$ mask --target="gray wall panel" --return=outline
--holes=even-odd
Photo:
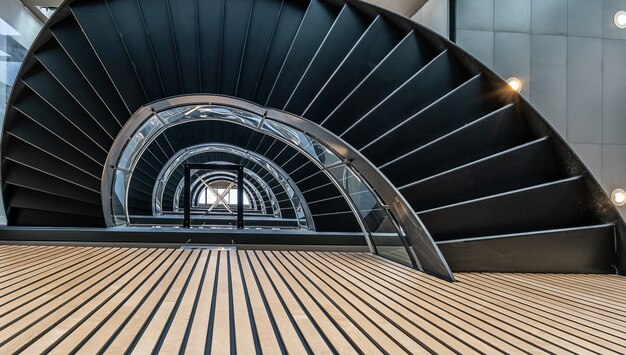
[[[589,169],[594,176],[600,182],[602,178],[602,144],[584,144],[572,143],[571,145],[574,150],[581,159]]]
[[[494,27],[494,0],[462,0],[457,2],[457,16],[456,21],[457,29],[465,29],[478,30],[493,31]]]
[[[563,35],[567,34],[567,0],[532,0],[532,10],[531,14],[532,18],[531,23],[531,32],[537,34],[546,34]],[[519,0],[510,0],[514,2]]]
[[[415,16],[420,17],[416,21],[426,26],[449,39],[449,0],[430,0],[425,3]]]
[[[602,177],[603,185],[606,191],[609,192],[616,188],[624,188],[624,180],[626,176],[626,145],[616,145],[606,144],[602,146]]]
[[[532,35],[531,42],[531,86],[530,97],[535,107],[544,114],[546,119],[560,132],[565,132],[566,128],[566,82],[567,78],[566,73],[567,41],[565,37],[561,36],[541,35]]]
[[[567,140],[574,143],[602,143],[602,39],[596,38],[568,37],[567,88]]]
[[[614,16],[617,11],[626,11],[626,0],[604,0],[604,17],[603,21],[604,33],[602,37],[612,39],[626,39],[626,29],[621,29],[614,25]]]
[[[529,32],[531,24],[531,0],[518,0],[514,1],[508,0],[495,0],[494,16],[494,27],[495,31],[522,32]]]
[[[456,39],[458,44],[486,65],[493,68],[494,40],[494,33],[489,31],[459,30],[456,32]]]
[[[463,19],[463,28],[457,26],[457,35],[463,33],[457,42],[486,63],[504,78],[515,76],[523,80],[522,93],[574,148],[608,193],[617,187],[626,188],[626,29],[620,29],[615,26],[613,18],[617,11],[626,11],[626,0],[530,0],[530,28],[526,26],[528,0],[494,0],[493,4],[484,0],[458,0],[457,17]],[[490,57],[490,42],[492,38],[495,43]],[[626,206],[618,209],[626,217]],[[530,49],[527,38],[532,33]],[[526,65],[526,58],[530,58],[530,65]],[[488,14],[493,14],[494,18],[486,18]],[[460,13],[467,8],[469,13]]]
[[[603,143],[610,144],[623,144],[626,139],[626,41],[616,40],[605,40],[604,47],[604,87],[603,92],[605,93],[603,103],[604,116],[603,133]]]
[[[568,35],[573,36],[598,37],[602,37],[603,29],[603,2],[600,0],[568,0]]]
[[[493,69],[505,79],[514,76],[521,80],[524,84],[521,91],[522,95],[528,97],[532,86],[530,64],[531,35],[527,33],[497,32],[495,34],[494,57],[494,64]]]

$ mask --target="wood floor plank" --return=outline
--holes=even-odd
[[[456,273],[456,283],[446,282],[375,255],[365,253],[255,250],[241,251],[181,249],[0,245],[0,353],[39,353],[62,354],[127,353],[202,354],[209,353],[270,354],[303,353],[354,354],[411,353],[472,354],[522,353],[543,354],[626,354],[626,277],[611,275]]]
[[[615,319],[612,313],[601,310],[597,310],[592,307],[574,302],[570,300],[549,295],[538,292],[529,288],[521,287],[512,283],[506,282],[493,278],[491,275],[483,274],[480,279],[483,284],[492,285],[497,285],[498,288],[508,293],[517,294],[522,299],[526,299],[531,302],[538,302],[550,308],[557,309],[562,312],[570,314],[574,314],[578,317],[582,317],[598,324],[615,329],[620,327],[624,322],[618,319]],[[466,277],[473,279],[474,275],[468,274]]]
[[[509,285],[517,289],[524,290],[531,292],[537,297],[542,297],[555,303],[561,303],[581,310],[579,311],[601,316],[609,322],[615,323],[617,325],[624,324],[626,321],[626,317],[623,316],[601,306],[597,306],[592,302],[588,302],[582,298],[569,296],[567,293],[559,293],[555,294],[551,292],[547,292],[543,289],[535,287],[531,284],[509,279],[506,275],[494,274],[489,274],[484,276],[500,284]]]
[[[534,353],[563,353],[565,350],[528,331],[517,327],[516,323],[510,324],[505,319],[486,311],[481,307],[476,307],[470,302],[464,302],[463,294],[452,287],[448,288],[444,287],[445,283],[427,278],[417,280],[403,275],[406,270],[398,265],[387,265],[387,262],[358,255],[350,255],[350,259],[354,262],[364,261],[363,267],[377,270],[381,274],[389,278],[398,284],[404,286],[408,292],[419,295],[423,302],[430,303],[437,306],[444,312],[452,314],[465,321],[485,330],[518,349],[512,353],[519,351],[530,351]],[[430,281],[437,283],[436,287],[431,287]]]
[[[180,272],[186,265],[191,255],[191,251],[186,250],[182,252],[182,256],[176,260],[172,268],[168,270],[164,277],[151,292],[147,293],[145,298],[129,320],[121,329],[112,341],[104,350],[104,354],[119,354],[124,353],[130,349],[134,342],[141,333],[151,316],[162,300],[167,295],[167,291],[177,278]]]
[[[285,306],[281,302],[280,296],[273,288],[266,274],[257,259],[253,251],[248,251],[245,255],[249,262],[258,281],[258,286],[265,298],[270,311],[275,321],[287,352],[292,353],[305,353],[309,350],[308,346],[300,336],[299,332],[301,331],[293,321]]]
[[[96,332],[91,332],[89,338],[85,339],[80,339],[80,334],[76,331],[72,333],[73,336],[67,338],[55,348],[53,349],[52,353],[62,354],[64,349],[71,348],[73,352],[80,354],[92,354],[101,352],[116,335],[120,332],[120,328],[127,324],[126,321],[131,321],[138,308],[142,305],[144,300],[150,296],[152,290],[159,286],[162,279],[166,277],[175,265],[180,266],[182,258],[182,251],[176,250],[159,269],[153,276],[141,285],[139,289],[118,308],[111,314],[106,315],[103,323],[98,323]]]
[[[49,254],[58,252],[62,248],[55,248],[51,250],[48,250],[42,247],[37,248],[23,250],[20,250],[14,253],[11,253],[3,258],[0,262],[0,272],[6,273],[14,267],[24,265],[28,265],[34,261],[38,260],[41,257]]]
[[[320,263],[337,270],[344,276],[346,280],[353,278],[351,282],[355,285],[360,285],[361,288],[368,291],[371,295],[379,295],[379,300],[388,306],[400,312],[415,324],[421,324],[423,329],[428,332],[434,337],[456,350],[465,354],[476,353],[497,353],[498,350],[481,341],[462,329],[456,327],[453,323],[447,322],[425,308],[419,307],[419,303],[413,303],[405,302],[409,299],[399,297],[399,290],[374,280],[361,273],[361,269],[353,267],[350,263],[346,263],[341,259],[336,259],[327,253],[320,253],[312,256],[319,258]]]
[[[20,288],[14,292],[0,298],[0,324],[8,322],[10,318],[17,318],[26,313],[30,312],[38,306],[45,303],[48,299],[53,298],[59,294],[72,287],[79,285],[80,283],[107,268],[106,263],[123,257],[132,252],[131,250],[117,249],[103,252],[103,256],[94,260],[88,259],[82,261],[67,272],[59,272],[60,277],[52,277],[44,279]]]
[[[99,295],[81,307],[76,309],[71,315],[44,334],[35,342],[25,349],[25,353],[44,353],[49,351],[73,332],[78,332],[77,334],[83,339],[88,337],[89,333],[93,328],[88,328],[89,323],[93,322],[94,318],[98,318],[98,312],[102,313],[111,311],[112,307],[120,303],[118,300],[126,296],[130,289],[138,287],[165,259],[169,253],[163,249],[157,249],[151,254],[143,259],[140,264],[131,271],[125,274],[120,280],[104,289]]]
[[[2,285],[2,292],[0,295],[0,305],[15,297],[7,297],[18,290],[23,295],[26,286],[32,286],[36,289],[42,285],[53,281],[63,276],[76,271],[83,266],[105,257],[116,250],[109,248],[98,249],[90,250],[75,257],[70,264],[60,264],[36,272],[30,273],[25,277],[7,280]]]
[[[501,313],[512,320],[517,320],[516,324],[526,324],[532,327],[543,329],[550,337],[553,341],[558,342],[556,339],[566,339],[572,343],[579,344],[581,348],[580,351],[584,349],[607,353],[614,352],[619,353],[626,350],[621,345],[607,343],[606,341],[591,334],[587,331],[583,331],[570,327],[564,327],[562,322],[555,321],[546,317],[536,317],[533,313],[520,311],[518,304],[514,305],[510,305],[504,302],[500,302],[496,299],[490,298],[483,298],[481,293],[476,293],[472,284],[465,285],[465,293],[474,297],[470,301],[477,304]],[[553,336],[558,338],[551,338]]]
[[[519,275],[507,274],[498,274],[494,276],[514,281],[528,287],[539,290],[543,293],[554,295],[573,300],[577,302],[591,306],[595,309],[605,310],[626,320],[626,311],[621,303],[619,303],[607,298],[602,298],[596,295],[587,295],[569,290],[567,291],[551,285],[547,285],[535,279],[524,278]]]
[[[3,251],[0,255],[0,265],[7,263],[13,260],[18,259],[21,257],[27,256],[32,253],[37,253],[37,251],[45,251],[46,249],[41,246],[11,246]]]
[[[286,285],[280,277],[278,272],[274,268],[267,260],[262,252],[255,252],[254,254],[259,264],[263,269],[274,289],[287,309],[293,320],[296,323],[308,345],[312,349],[321,354],[330,354],[332,351],[326,337],[321,333],[317,324],[307,311]]]
[[[252,318],[249,312],[251,307],[247,299],[243,285],[242,275],[240,271],[240,265],[237,251],[229,251],[230,270],[232,289],[231,291],[233,300],[232,304],[234,316],[234,321],[236,353],[241,354],[249,354],[258,353],[257,346],[255,342],[254,332],[251,320]]]
[[[272,354],[284,353],[282,341],[276,331],[275,322],[270,314],[268,306],[264,300],[249,262],[247,256],[244,252],[238,252],[237,256],[240,267],[244,289],[248,296],[250,306],[255,324],[255,329],[262,352]]]
[[[0,277],[0,290],[19,282],[29,280],[51,269],[59,267],[62,265],[71,265],[71,263],[81,256],[93,253],[98,251],[89,248],[81,249],[77,249],[56,255],[47,258],[40,263],[23,267],[19,269],[13,270],[5,275]]]
[[[128,262],[140,252],[139,250],[124,250],[108,261],[109,265],[99,265],[79,276],[51,291],[43,297],[39,298],[28,304],[28,307],[23,307],[6,314],[0,318],[0,322],[6,326],[0,332],[0,345],[5,344],[17,335],[32,327],[32,324],[38,320],[47,316],[51,313],[57,311],[61,306],[70,301],[111,273],[124,262]]]
[[[325,335],[332,345],[334,351],[343,354],[354,353],[356,350],[341,332],[335,323],[328,317],[314,300],[302,287],[292,275],[277,259],[275,255],[269,251],[265,251],[262,258],[262,262],[270,267],[274,268],[280,276],[303,305],[304,307],[316,322],[320,329]],[[379,350],[372,344],[368,353]],[[362,340],[366,340],[365,336]]]
[[[621,336],[619,332],[619,324],[606,322],[601,318],[590,315],[567,308],[561,304],[547,301],[542,298],[527,294],[522,290],[509,289],[507,285],[499,284],[495,285],[491,283],[483,277],[474,278],[474,275],[462,275],[462,280],[472,284],[472,287],[476,288],[482,291],[487,297],[503,301],[530,312],[536,312],[542,317],[570,320],[577,323],[584,328],[590,330],[594,329],[600,332],[604,337],[608,334],[614,334]],[[626,335],[621,339],[626,340]]]
[[[161,346],[160,351],[169,354],[177,354],[181,352],[186,333],[189,327],[190,320],[193,314],[195,304],[200,288],[202,279],[207,266],[210,252],[205,250],[201,252],[197,263],[192,273],[192,276],[186,288],[185,293],[177,310]]]
[[[196,310],[191,320],[188,342],[183,350],[187,353],[194,354],[205,354],[206,344],[209,332],[209,322],[211,315],[211,311],[214,300],[214,293],[216,276],[217,262],[220,255],[215,251],[211,251],[207,267],[206,275],[204,281],[200,286],[201,287]]]
[[[411,352],[420,353],[428,353],[428,351],[403,334],[385,319],[374,312],[368,312],[372,314],[366,315],[366,311],[370,309],[367,305],[350,296],[347,290],[334,284],[329,284],[325,282],[323,277],[320,277],[308,267],[296,253],[285,252],[281,254],[294,265],[294,267],[302,271],[310,281],[331,299],[357,324],[363,328],[365,332],[371,335],[382,348],[387,349],[392,349],[394,353],[407,353]]]
[[[453,353],[453,348],[458,350],[465,354],[478,354],[478,352],[457,339],[429,324],[422,319],[416,316],[407,317],[407,309],[401,309],[402,305],[397,303],[392,299],[379,292],[374,291],[369,285],[355,277],[353,273],[350,273],[340,268],[332,267],[323,259],[316,259],[316,253],[307,253],[307,257],[315,267],[335,282],[345,287],[356,297],[367,304],[373,307],[379,313],[414,340],[420,343],[430,351],[437,353]],[[421,323],[421,327],[417,325]]]
[[[230,313],[232,307],[230,298],[229,285],[230,276],[228,262],[228,253],[225,251],[219,251],[219,266],[217,278],[217,287],[215,297],[215,306],[212,312],[212,319],[211,326],[209,330],[211,334],[210,351],[219,354],[228,354],[232,353],[233,336],[232,325],[230,317]]]
[[[179,273],[167,292],[163,297],[158,306],[154,309],[150,320],[136,342],[132,349],[132,353],[139,354],[146,354],[155,352],[161,337],[167,330],[169,320],[178,304],[188,282],[197,263],[200,251],[194,250],[186,261]],[[117,353],[117,349],[112,346],[109,350],[112,353]]]
[[[307,294],[311,296],[328,317],[333,320],[333,323],[341,328],[346,337],[350,339],[353,346],[361,353],[375,354],[381,351],[380,345],[370,338],[369,332],[367,332],[368,324],[363,324],[363,328],[346,315],[346,310],[340,308],[338,304],[331,299],[325,294],[314,284],[297,268],[278,252],[272,252],[278,261],[285,269],[298,283]]]
[[[121,260],[118,264],[112,264],[108,270],[99,274],[80,285],[81,287],[65,293],[46,305],[47,310],[54,310],[43,317],[34,312],[14,323],[12,327],[22,327],[23,324],[29,324],[28,328],[23,331],[0,347],[0,353],[7,352],[21,351],[31,343],[35,341],[53,327],[61,322],[78,309],[91,300],[101,294],[101,292],[116,282],[124,282],[142,269],[137,266],[153,252],[146,250],[137,250],[126,258]],[[41,311],[45,311],[43,306]]]

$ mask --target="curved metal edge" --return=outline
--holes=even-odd
[[[268,109],[266,115],[274,120],[299,129],[323,142],[349,162],[377,193],[402,228],[411,246],[420,270],[451,281],[455,281],[453,274],[440,250],[419,218],[402,195],[380,170],[354,148],[340,138],[324,128],[310,121],[283,111]]]
[[[454,276],[445,259],[431,236],[419,218],[401,194],[391,183],[371,162],[343,140],[324,128],[304,118],[282,111],[264,108],[254,103],[227,96],[198,94],[172,97],[150,104],[141,108],[129,119],[116,138],[108,154],[101,182],[103,206],[103,211],[107,226],[113,226],[110,200],[113,179],[114,165],[126,144],[134,133],[150,115],[163,110],[177,106],[194,105],[222,105],[248,111],[284,124],[300,131],[317,139],[325,144],[342,158],[348,161],[376,192],[388,209],[396,219],[411,246],[412,256],[417,263],[416,267],[422,271],[449,281],[455,281]],[[369,236],[365,236],[370,244]]]

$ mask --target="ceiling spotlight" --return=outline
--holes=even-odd
[[[617,27],[622,29],[626,28],[626,11],[619,11],[615,14],[614,18],[614,22]]]
[[[515,77],[512,77],[506,80],[506,81],[512,89],[518,92],[520,92],[522,87],[522,81]]]
[[[626,192],[622,189],[619,188],[612,191],[611,195],[611,199],[612,203],[616,206],[622,206],[626,204]]]

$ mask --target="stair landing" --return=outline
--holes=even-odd
[[[369,254],[330,252],[184,250],[179,249],[0,245],[0,353],[72,353],[122,353],[130,350],[135,353],[262,353],[462,353],[626,353],[626,278],[613,275],[457,273],[458,283],[449,283]]]

